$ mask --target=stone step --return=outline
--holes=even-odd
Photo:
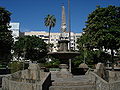
[[[52,86],[48,89],[51,90],[96,90],[95,86],[93,85],[85,85],[83,86]]]
[[[89,81],[90,82],[81,81],[77,82],[79,81],[70,81],[68,82],[64,81],[66,82],[62,81],[64,82],[60,81],[58,82],[54,82],[53,81],[52,86],[79,86],[90,85],[94,85],[94,83]]]

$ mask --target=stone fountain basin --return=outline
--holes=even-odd
[[[64,60],[72,59],[73,58],[79,55],[81,53],[77,52],[69,52],[65,51],[67,52],[61,51],[59,52],[50,52],[47,54],[57,59]]]

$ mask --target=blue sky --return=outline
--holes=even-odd
[[[60,32],[61,18],[61,6],[64,2],[64,4],[66,11],[66,18],[67,16],[67,0],[0,0],[0,6],[5,7],[8,11],[12,12],[11,18],[11,22],[19,22],[20,24],[20,29],[22,32],[29,31],[37,30],[38,31],[48,31],[48,28],[44,26],[44,17],[49,14],[54,15],[56,15],[55,16],[57,20],[56,26],[54,28],[53,27],[51,32]],[[82,30],[85,26],[85,22],[87,19],[87,17],[94,9],[95,11],[96,5],[100,5],[102,7],[108,7],[106,6],[111,5],[120,6],[120,0],[70,0],[71,6],[70,4],[71,12],[71,31],[77,33],[82,32]]]

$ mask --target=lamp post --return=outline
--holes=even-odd
[[[23,52],[24,50],[23,55],[23,59],[24,57],[23,62],[23,71],[25,67],[25,59],[26,53],[26,49],[24,47]]]
[[[70,0],[68,0],[68,26],[69,38],[69,42],[70,40],[69,45],[69,49],[71,52],[71,27],[70,14]]]
[[[85,53],[86,55],[85,50],[85,45],[83,43],[83,48],[84,52],[83,50],[84,54],[84,65],[86,61],[85,59],[86,59]]]
[[[71,23],[70,18],[70,0],[68,0],[68,26],[69,38],[69,51],[71,51],[71,24],[70,21]],[[71,59],[69,59],[69,70],[71,73]]]

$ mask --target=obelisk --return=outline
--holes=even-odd
[[[63,5],[62,6],[62,14],[61,27],[61,34],[60,38],[61,40],[65,40],[67,36],[66,31],[66,26],[67,28],[66,23],[66,22],[65,9]]]

